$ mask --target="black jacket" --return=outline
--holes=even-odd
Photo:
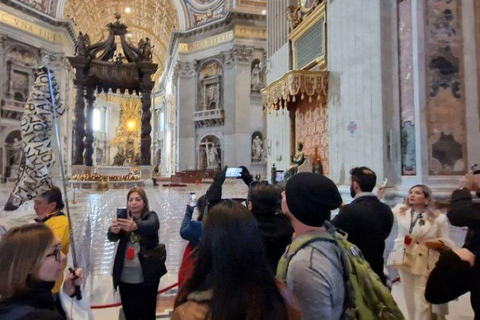
[[[57,311],[57,306],[52,296],[51,292],[56,282],[50,282],[38,281],[30,284],[29,286],[29,290],[21,294],[19,294],[5,301],[0,303],[0,320],[27,320],[31,319],[58,320],[62,320],[65,318]]]
[[[151,211],[138,220],[135,220],[139,228],[133,232],[140,236],[140,251],[138,255],[143,274],[144,282],[147,283],[158,286],[158,282],[161,276],[166,273],[165,265],[153,259],[146,259],[146,253],[152,251],[159,243],[158,231],[160,226],[157,214],[153,211]],[[120,240],[114,261],[113,271],[112,275],[114,288],[116,289],[120,281],[125,257],[127,245],[129,240],[129,233],[122,230],[118,235],[111,232],[111,228],[108,229],[108,239],[113,242]]]
[[[469,263],[464,261],[456,254],[451,250],[440,253],[440,257],[435,267],[430,274],[426,285],[425,294],[425,298],[428,302],[436,304],[446,303],[455,299],[467,292],[471,291],[471,301],[472,307],[475,313],[475,320],[480,320],[480,267],[477,260],[474,267],[470,267]]]
[[[269,214],[261,214],[254,212],[252,212],[257,221],[268,262],[273,273],[276,273],[277,264],[280,258],[285,251],[287,246],[291,243],[292,236],[294,231],[289,220],[284,215],[273,212]]]
[[[470,191],[463,189],[461,190],[456,190],[452,193],[451,200],[451,208],[447,215],[449,220],[452,225],[460,227],[468,227],[468,231],[465,240],[464,247],[473,252],[476,256],[480,256],[480,205],[473,203]]]
[[[394,221],[393,213],[389,206],[379,201],[377,197],[373,194],[359,197],[343,207],[338,215],[331,221],[336,227],[348,233],[348,240],[360,248],[366,260],[370,265],[373,271],[378,274],[383,283],[387,282],[383,272],[384,264],[384,260],[383,256],[385,248],[385,241],[388,237],[392,229]]]

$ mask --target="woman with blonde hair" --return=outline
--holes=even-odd
[[[408,197],[405,203],[398,205],[392,210],[398,225],[398,235],[395,241],[394,248],[387,263],[398,268],[406,302],[409,320],[428,320],[433,318],[433,314],[444,315],[448,313],[448,306],[437,305],[432,309],[432,305],[425,300],[424,293],[427,280],[430,273],[439,257],[439,251],[456,246],[450,238],[449,224],[446,215],[435,211],[433,195],[429,187],[419,184],[410,188]],[[394,258],[402,256],[401,260]]]
[[[56,280],[62,272],[66,256],[61,252],[60,243],[49,227],[43,224],[30,224],[13,228],[4,235],[0,241],[0,320],[29,319],[63,319],[57,304],[54,300],[51,292]],[[63,287],[60,293],[60,298],[65,306],[69,307],[68,302],[76,302],[82,304],[81,308],[88,308],[87,314],[82,315],[83,319],[92,318],[86,299],[78,300],[72,298],[75,294],[75,285],[80,285],[82,278],[82,270],[78,268],[75,272],[76,276],[72,273],[68,273],[64,278]]]

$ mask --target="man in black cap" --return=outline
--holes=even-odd
[[[286,189],[282,194],[282,210],[289,218],[295,231],[295,236],[289,248],[280,261],[277,273],[281,278],[285,279],[288,287],[295,295],[299,301],[302,314],[302,320],[324,319],[339,320],[342,314],[345,295],[343,272],[343,268],[341,260],[342,253],[340,248],[335,243],[328,241],[315,240],[301,247],[298,251],[294,251],[296,244],[303,243],[306,237],[327,232],[333,234],[335,229],[327,220],[330,215],[330,211],[339,207],[342,202],[341,197],[335,184],[325,176],[311,173],[299,173],[287,181]],[[286,272],[282,266],[286,260]]]
[[[344,206],[336,217],[331,221],[335,226],[348,234],[348,241],[358,246],[361,250],[366,260],[370,265],[372,269],[380,278],[382,283],[386,284],[386,278],[383,271],[384,267],[384,260],[383,255],[385,248],[385,241],[388,237],[393,227],[394,217],[392,211],[389,206],[379,201],[376,195],[372,193],[376,183],[376,174],[370,169],[366,167],[356,167],[350,170],[351,178],[351,184],[350,191],[351,195],[354,200],[349,204]]]

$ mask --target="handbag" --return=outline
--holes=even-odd
[[[404,250],[400,251],[397,251],[391,252],[389,256],[388,257],[386,265],[389,266],[396,268],[406,268],[411,267],[412,263],[412,261],[411,254],[406,252]]]
[[[142,259],[141,260],[143,273],[146,274],[151,275],[155,278],[157,277],[161,277],[167,273],[166,264],[165,266],[166,256],[166,249],[165,244],[161,243],[157,245],[152,249],[148,250],[142,250],[141,255]]]

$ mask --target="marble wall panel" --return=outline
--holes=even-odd
[[[416,175],[416,159],[415,136],[415,117],[414,94],[413,71],[412,33],[412,7],[411,0],[406,0],[398,3],[398,20],[399,68],[400,113],[401,117],[401,159],[402,175]]]
[[[461,0],[427,0],[426,21],[425,47],[426,55],[426,88],[427,102],[426,107],[429,171],[429,175],[439,175],[460,174],[467,170],[466,129],[466,121],[465,114],[466,110],[464,66],[464,56],[462,30]]]
[[[319,105],[318,101],[314,99],[310,102],[307,98],[298,103],[295,113],[295,130],[296,144],[300,141],[303,142],[304,146],[303,150],[306,155],[311,155],[312,159],[312,163],[314,167],[319,159],[321,161],[324,175],[329,175],[329,141],[328,118],[328,109]]]

